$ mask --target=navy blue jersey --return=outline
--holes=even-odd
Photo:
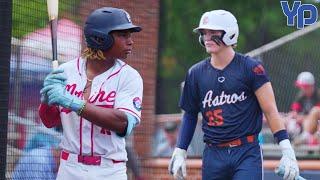
[[[247,56],[237,53],[236,54],[232,61],[222,70],[214,68],[210,63],[210,58],[205,59],[191,67],[187,74],[182,94],[180,100],[180,106],[184,111],[195,114],[196,113],[201,112],[203,117],[202,126],[204,134],[204,141],[214,143],[214,144],[233,140],[248,135],[257,134],[261,131],[262,125],[262,111],[254,92],[268,81],[269,83],[269,79],[261,63]]]

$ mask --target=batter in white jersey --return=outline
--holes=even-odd
[[[140,122],[143,87],[142,79],[138,72],[120,59],[127,59],[127,55],[131,53],[133,44],[131,36],[132,32],[140,32],[141,28],[132,24],[131,19],[128,13],[122,9],[105,7],[96,10],[91,13],[88,18],[85,25],[84,32],[88,48],[84,51],[83,56],[63,64],[56,70],[49,74],[44,81],[44,86],[41,91],[41,104],[39,110],[39,114],[43,123],[49,128],[62,124],[63,128],[63,137],[60,146],[62,150],[60,164],[57,179],[75,179],[79,180],[84,179],[127,179],[126,168],[127,154],[125,148],[125,141],[124,137],[128,136],[136,125]]]

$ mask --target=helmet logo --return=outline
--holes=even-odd
[[[97,44],[100,45],[104,44],[103,43],[104,39],[99,37],[95,37],[97,36],[93,37],[91,37],[89,38]]]
[[[129,14],[129,12],[128,14],[125,10],[126,17],[129,23],[132,23],[131,18]]]
[[[204,25],[208,24],[209,20],[209,17],[207,16],[203,18],[202,24]]]

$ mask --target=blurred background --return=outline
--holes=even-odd
[[[275,93],[278,107],[290,133],[290,137],[292,141],[299,137],[303,131],[302,122],[304,116],[292,116],[292,105],[301,89],[295,86],[298,74],[304,71],[313,73],[316,88],[320,81],[320,53],[319,48],[320,34],[318,22],[302,29],[287,26],[287,17],[284,15],[279,1],[262,0],[258,1],[204,0],[94,0],[72,0],[59,2],[58,41],[58,60],[62,63],[79,57],[84,46],[83,32],[83,26],[86,16],[94,9],[104,6],[123,8],[129,12],[134,23],[142,26],[143,32],[134,35],[134,52],[126,61],[140,72],[144,80],[144,92],[142,120],[141,124],[127,141],[133,163],[128,162],[128,169],[129,179],[171,179],[167,174],[168,163],[176,142],[176,138],[181,119],[181,111],[178,106],[181,89],[187,71],[192,65],[208,56],[198,41],[198,36],[191,31],[197,27],[202,14],[213,9],[224,9],[233,13],[238,21],[240,32],[238,44],[235,50],[241,53],[251,55],[263,63],[270,77]],[[33,179],[23,172],[34,164],[33,159],[39,159],[36,173],[42,173],[53,172],[47,177],[54,179],[56,168],[55,162],[59,155],[58,146],[62,131],[59,127],[52,129],[45,128],[38,117],[37,110],[40,100],[39,92],[45,77],[51,70],[51,44],[50,27],[48,23],[46,1],[38,0],[20,1],[16,0],[1,1],[0,8],[1,16],[0,27],[3,32],[1,36],[7,38],[9,45],[2,41],[0,47],[6,47],[11,44],[9,50],[2,49],[0,55],[1,78],[0,85],[3,89],[0,114],[1,122],[1,144],[5,155],[1,165],[1,173],[5,179]],[[294,147],[300,164],[302,175],[309,179],[320,179],[320,139],[317,132],[311,138],[304,142],[297,143]],[[274,143],[272,134],[265,122],[259,138],[264,151],[265,179],[280,179],[274,175],[273,170],[281,156],[278,146]],[[204,145],[202,139],[201,122],[202,118],[199,114],[198,126],[188,151],[188,179],[201,179],[201,158]],[[301,4],[310,3],[319,9],[320,3],[310,0],[303,0]],[[294,1],[288,1],[290,8]],[[310,11],[305,16],[311,16]]]

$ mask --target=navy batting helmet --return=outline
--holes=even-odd
[[[112,46],[114,41],[112,36],[110,34],[111,31],[122,30],[129,30],[133,32],[138,32],[142,30],[141,27],[132,24],[130,16],[125,10],[116,8],[108,7],[104,7],[94,10],[88,17],[85,23],[84,30],[85,37],[87,45],[90,48],[103,50],[107,50]]]

